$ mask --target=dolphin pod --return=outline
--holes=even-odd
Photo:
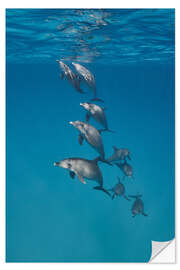
[[[109,158],[105,158],[105,154],[103,141],[101,132],[105,131],[114,132],[109,129],[104,107],[88,102],[84,102],[79,104],[87,111],[85,122],[78,120],[68,122],[79,131],[78,140],[80,145],[82,145],[84,140],[100,155],[92,160],[79,157],[67,158],[54,163],[54,166],[69,170],[69,176],[73,179],[77,176],[81,183],[86,184],[86,180],[85,179],[94,181],[98,183],[98,186],[93,187],[93,189],[102,191],[113,199],[116,197],[124,197],[128,201],[132,201],[129,198],[135,199],[131,209],[132,217],[141,214],[144,216],[149,216],[144,213],[144,204],[141,198],[143,195],[131,195],[127,196],[125,190],[125,185],[121,181],[119,176],[118,181],[111,189],[105,189],[104,186],[103,175],[97,163],[102,162],[119,167],[123,174],[123,179],[128,178],[134,178],[132,166],[127,162],[127,158],[131,162],[131,154],[128,148],[118,148],[113,146],[114,153]],[[93,74],[86,68],[78,63],[71,63],[75,69],[75,72],[66,64],[59,60],[55,60],[58,62],[61,69],[60,78],[63,79],[64,77],[69,81],[76,91],[82,94],[85,93],[80,86],[83,82],[93,91],[93,97],[92,101],[96,101],[104,102],[103,100],[97,97],[95,78]],[[98,129],[89,123],[90,118],[93,118],[97,123],[103,127],[103,129]]]

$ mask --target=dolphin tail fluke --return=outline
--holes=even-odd
[[[100,161],[109,165],[112,166],[112,163],[106,159],[101,157],[100,156],[99,161]]]
[[[133,198],[135,198],[136,200],[137,196],[133,195],[128,195],[128,197]]]
[[[120,169],[121,167],[121,163],[115,162],[115,165],[119,167]]]
[[[80,88],[78,88],[78,92],[82,94],[85,94],[86,92]]]
[[[115,192],[112,196],[112,201],[115,197]]]
[[[100,190],[104,192],[109,196],[111,197],[111,194],[105,189],[101,186],[97,186],[92,189]]]
[[[89,101],[97,101],[105,103],[103,102],[105,101],[99,98],[94,98]]]
[[[124,194],[124,198],[129,201],[132,201],[125,195]]]
[[[136,198],[134,199],[139,198],[143,196],[140,194],[136,195],[128,195],[128,197],[134,198]]]
[[[98,130],[100,134],[103,132],[108,132],[115,133],[115,132],[107,128],[103,129],[100,129]]]
[[[112,163],[104,158],[100,156],[99,156],[92,161],[96,163],[100,161],[109,165],[112,166]]]
[[[115,131],[111,130],[108,128],[106,129],[105,130],[105,131],[113,133],[115,133]]]

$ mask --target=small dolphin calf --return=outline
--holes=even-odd
[[[89,124],[81,121],[76,121],[72,122],[71,120],[70,124],[74,126],[74,127],[80,131],[79,138],[79,142],[81,146],[83,142],[83,140],[84,138],[87,142],[89,144],[99,153],[102,159],[104,159],[104,148],[102,140],[100,133],[96,128]]]
[[[139,214],[141,214],[145,216],[149,216],[148,215],[144,213],[144,206],[143,201],[139,198],[143,196],[141,195],[129,195],[129,197],[134,198],[136,199],[134,203],[133,204],[131,211],[133,216],[131,217],[134,217]]]
[[[113,192],[112,198],[113,200],[115,196],[123,196],[126,200],[130,201],[130,200],[125,194],[125,189],[124,185],[120,182],[120,178],[118,176],[118,183],[111,189],[108,190]]]
[[[76,90],[77,91],[81,93],[85,93],[84,92],[80,87],[80,80],[78,78],[72,71],[68,66],[61,61],[60,60],[56,60],[59,64],[62,71],[60,74],[61,79],[65,78],[63,77],[65,76],[68,80],[74,87]]]
[[[84,103],[80,103],[81,106],[88,111],[86,115],[86,121],[88,122],[91,116],[99,123],[105,128],[105,130],[109,131],[113,132],[110,130],[109,130],[108,126],[107,121],[104,110],[106,109],[104,108],[103,108],[95,104],[86,102]]]
[[[134,178],[133,175],[133,170],[130,164],[129,165],[125,159],[124,163],[115,163],[122,171],[125,175],[126,176],[128,176],[130,178]]]
[[[119,149],[114,146],[113,145],[114,153],[110,158],[109,156],[108,160],[111,162],[117,161],[121,160],[119,161],[124,160],[126,160],[127,157],[130,161],[131,160],[130,153],[128,149],[124,148]]]
[[[75,176],[76,175],[80,181],[84,184],[86,184],[86,181],[83,179],[85,178],[96,181],[99,185],[99,186],[94,187],[94,189],[101,190],[107,194],[107,195],[111,196],[109,192],[103,188],[103,177],[99,167],[98,166],[98,161],[102,160],[98,157],[97,158],[93,160],[89,160],[81,158],[68,158],[63,160],[59,162],[55,162],[54,165],[55,166],[61,167],[65,169],[69,170],[71,178],[74,178]]]
[[[99,101],[104,102],[104,101],[98,98],[97,98],[96,94],[97,96],[96,89],[96,85],[94,75],[87,69],[81,65],[77,63],[72,62],[72,66],[73,64],[75,68],[78,73],[83,80],[92,90],[94,94],[94,99],[93,97],[92,101]]]

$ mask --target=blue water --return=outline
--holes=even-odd
[[[7,143],[6,212],[6,262],[147,262],[151,255],[151,241],[167,241],[173,238],[175,233],[174,130],[174,9],[96,10],[7,9],[6,13],[7,47],[6,69],[6,107],[7,125],[6,129]],[[120,197],[111,200],[105,193],[92,189],[98,184],[89,180],[85,186],[76,177],[73,181],[70,177],[68,171],[53,166],[54,161],[70,157],[96,158],[97,154],[85,141],[81,147],[78,143],[78,134],[68,121],[85,120],[85,112],[78,103],[90,100],[92,96],[90,91],[83,95],[77,93],[67,80],[60,80],[58,63],[54,60],[62,58],[70,67],[72,61],[81,63],[95,74],[98,96],[103,99],[109,126],[115,133],[104,132],[102,135],[107,158],[113,153],[112,146],[128,148],[132,154],[130,163],[134,170],[134,179],[123,180],[127,195],[141,193],[147,218],[141,215],[132,218],[131,209],[133,202]],[[118,167],[100,163],[98,164],[103,174],[105,188],[110,188],[117,183],[117,177],[123,175]],[[100,127],[95,121],[91,120],[92,125]]]

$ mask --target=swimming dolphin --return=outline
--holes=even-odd
[[[101,161],[101,159],[102,158],[98,157],[97,158],[93,160],[89,160],[81,158],[68,158],[63,160],[59,162],[55,162],[54,165],[55,166],[61,167],[65,169],[69,170],[69,171],[71,178],[74,178],[75,176],[76,175],[80,181],[84,184],[86,184],[86,181],[83,179],[85,178],[96,181],[96,182],[100,185],[93,188],[97,190],[101,190],[104,192],[108,195],[111,196],[109,192],[103,188],[103,177],[100,169],[98,166],[98,161]]]
[[[130,178],[134,178],[133,175],[133,170],[130,164],[129,165],[125,159],[124,163],[119,162],[121,163],[115,163],[122,171],[124,174],[124,175],[129,177]]]
[[[124,185],[120,182],[120,178],[118,176],[118,183],[111,189],[108,190],[113,192],[112,198],[113,200],[115,196],[123,196],[126,200],[130,201],[130,200],[125,194],[125,189]]]
[[[135,217],[137,214],[141,214],[145,216],[149,216],[148,215],[144,213],[144,206],[143,201],[139,198],[143,196],[141,195],[129,195],[129,197],[134,198],[136,199],[134,203],[133,204],[131,211],[133,216],[131,217]]]
[[[130,160],[131,160],[130,153],[130,151],[128,149],[124,148],[119,149],[114,146],[113,145],[114,153],[114,154],[107,159],[111,162],[124,160],[127,158]]]
[[[62,71],[60,74],[61,79],[65,78],[63,77],[65,76],[68,80],[74,87],[76,90],[77,91],[81,93],[85,93],[84,92],[80,87],[80,80],[78,78],[72,71],[68,66],[61,61],[60,60],[56,60],[59,64],[60,67]]]
[[[96,94],[97,96],[96,89],[96,85],[94,75],[87,69],[81,65],[77,63],[72,62],[72,66],[73,65],[80,76],[81,80],[82,78],[85,83],[86,81],[86,83],[90,88],[93,91],[94,97],[92,100],[93,101],[99,101],[104,102],[104,101],[98,98],[97,98]]]
[[[79,137],[79,141],[80,145],[82,145],[84,138],[87,142],[87,143],[91,145],[100,155],[103,160],[105,155],[104,151],[104,148],[101,135],[100,136],[101,130],[97,130],[96,128],[89,124],[81,121],[77,121],[71,122],[73,121],[69,122],[72,125],[77,129],[80,131]]]
[[[106,109],[104,108],[92,103],[84,102],[86,103],[80,103],[80,107],[81,106],[88,111],[86,115],[86,121],[88,122],[91,116],[99,123],[104,127],[106,131],[108,131],[112,132],[113,131],[109,130],[108,126],[107,121],[104,110]]]

